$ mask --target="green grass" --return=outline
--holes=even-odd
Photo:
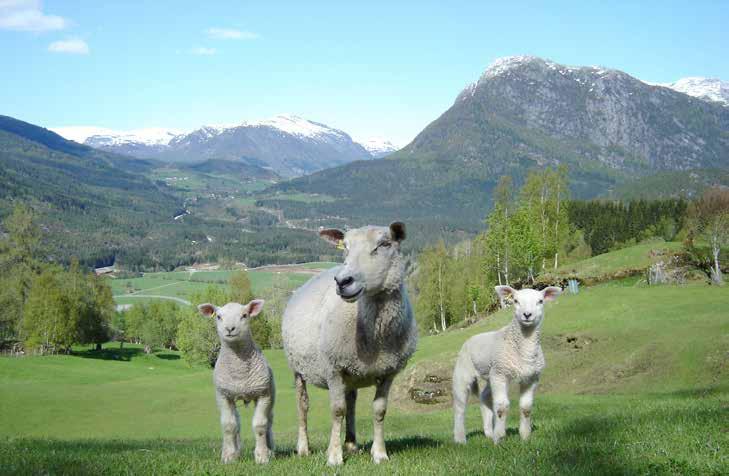
[[[666,253],[680,251],[682,243],[675,242],[651,241],[633,246],[595,256],[575,263],[570,263],[559,267],[556,271],[548,273],[545,277],[555,276],[564,277],[576,277],[583,280],[600,280],[608,278],[615,274],[631,270],[641,270],[646,269],[659,260],[666,259]]]
[[[126,278],[108,279],[117,304],[131,304],[145,302],[155,299],[125,297],[132,289],[134,294],[168,296],[189,300],[192,294],[203,290],[209,286],[226,286],[231,274],[235,271],[227,270],[218,271],[199,271],[192,274],[186,271],[151,273],[146,273],[143,277],[126,279]],[[298,272],[294,269],[290,271],[282,267],[280,272],[263,269],[247,271],[254,293],[260,295],[270,289],[275,284],[280,288],[291,289],[301,286],[313,276],[310,272]],[[328,262],[313,262],[295,266],[301,268],[319,270],[326,269],[337,264]]]
[[[566,295],[549,307],[544,325],[544,347],[548,366],[535,402],[533,438],[524,444],[515,433],[517,412],[511,411],[508,437],[496,448],[479,433],[479,410],[473,404],[466,415],[470,441],[464,447],[451,444],[451,413],[446,406],[403,406],[394,398],[385,424],[391,462],[374,467],[367,453],[347,457],[338,474],[526,474],[726,474],[729,469],[729,317],[729,287],[688,286],[632,287],[608,284],[586,289],[576,296]],[[2,474],[249,474],[260,469],[252,463],[251,409],[242,408],[244,456],[241,461],[227,467],[218,463],[220,439],[210,369],[189,369],[174,351],[145,356],[136,348],[117,351],[114,343],[101,353],[81,351],[80,355],[0,359],[0,466]],[[265,471],[272,474],[330,474],[324,458],[329,424],[327,394],[315,388],[311,393],[310,431],[314,455],[303,460],[294,456],[296,423],[293,381],[281,350],[266,351],[277,380],[276,421],[277,457]],[[473,334],[501,326],[510,318],[506,310],[468,328],[422,338],[410,366],[449,365],[464,340]],[[372,390],[361,391],[358,406],[358,435],[367,450],[372,437],[370,402]],[[396,395],[406,379],[396,380]]]

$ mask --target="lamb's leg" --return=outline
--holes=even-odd
[[[343,453],[341,441],[341,435],[342,423],[346,412],[345,389],[341,376],[335,374],[328,382],[332,425],[329,445],[327,453],[328,457],[328,463],[331,467],[343,464]]]
[[[357,393],[357,389],[347,390],[345,395],[346,407],[346,426],[345,443],[344,447],[345,451],[352,453],[357,452],[358,449],[356,441],[355,412]]]
[[[216,399],[220,414],[220,418],[223,435],[221,457],[222,463],[228,463],[238,458],[240,454],[240,424],[238,412],[233,399],[229,399],[219,392],[216,392]]]
[[[539,381],[535,379],[535,380],[529,382],[525,382],[520,385],[520,420],[519,433],[523,441],[524,440],[528,439],[531,433],[531,416],[534,394]]]
[[[492,393],[488,381],[484,382],[480,391],[480,407],[483,423],[483,427],[484,435],[489,438],[492,438],[493,434],[494,420]]]
[[[452,385],[453,401],[454,423],[454,442],[464,444],[466,443],[465,422],[465,412],[472,383],[467,381],[456,368],[454,375]]]
[[[270,396],[258,397],[255,402],[255,406],[252,424],[255,440],[255,446],[254,455],[256,463],[261,464],[269,463],[270,457],[270,449],[268,445],[269,417],[273,402]]]
[[[275,446],[273,432],[273,427],[274,415],[273,410],[275,403],[275,397],[276,393],[274,379],[273,381],[273,376],[271,373],[271,386],[270,390],[271,400],[270,406],[268,407],[267,420],[268,426],[267,424],[266,441],[267,445],[270,451],[273,453]]]
[[[505,377],[498,375],[492,375],[489,380],[489,384],[492,392],[493,405],[495,412],[495,419],[493,435],[494,444],[498,444],[501,439],[506,435],[506,424],[509,405],[508,394],[508,382]]]
[[[374,422],[373,441],[371,452],[374,462],[378,464],[389,459],[385,448],[384,431],[384,423],[387,407],[388,397],[393,378],[389,376],[381,379],[377,384],[375,396],[373,403],[373,418]]]
[[[306,383],[301,374],[297,373],[296,372],[295,377],[297,395],[298,411],[298,420],[299,428],[298,435],[297,452],[298,456],[309,456],[309,449],[307,427],[307,419],[309,407],[309,401]]]

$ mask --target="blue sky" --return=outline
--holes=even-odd
[[[729,2],[583,2],[376,2],[329,2],[157,1],[135,2],[0,0],[0,113],[45,126],[93,125],[117,129],[164,127],[191,129],[205,123],[233,123],[289,112],[342,129],[357,137],[383,136],[403,145],[448,108],[460,90],[477,78],[493,59],[506,55],[532,54],[570,65],[600,65],[620,69],[647,81],[668,82],[687,76],[729,77]]]

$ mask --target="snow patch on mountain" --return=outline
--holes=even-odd
[[[301,138],[312,139],[321,139],[333,136],[337,136],[342,138],[349,137],[346,133],[340,130],[332,128],[320,123],[314,122],[292,114],[281,114],[272,118],[256,121],[246,121],[238,127],[268,127],[277,129],[281,131]]]
[[[693,77],[686,77],[675,82],[661,85],[682,93],[705,100],[719,102],[725,106],[729,106],[729,82],[715,78]]]
[[[59,127],[49,129],[65,138],[71,140],[89,145],[100,146],[112,146],[130,144],[140,144],[152,146],[163,146],[168,144],[172,139],[181,134],[181,131],[172,129],[162,128],[150,128],[121,131],[106,128],[91,126],[71,126],[67,127]]]
[[[373,158],[381,158],[401,149],[390,141],[381,137],[373,137],[366,139],[356,141],[368,151]]]

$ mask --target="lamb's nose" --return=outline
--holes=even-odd
[[[340,289],[343,288],[347,287],[349,285],[354,281],[352,277],[348,276],[340,280],[336,276],[334,279],[337,285]]]
[[[230,334],[237,328],[234,326],[232,327],[227,327],[225,328],[228,333],[229,334]]]
[[[532,313],[528,313],[527,312],[523,313],[523,315],[525,319],[529,319],[531,317]]]

